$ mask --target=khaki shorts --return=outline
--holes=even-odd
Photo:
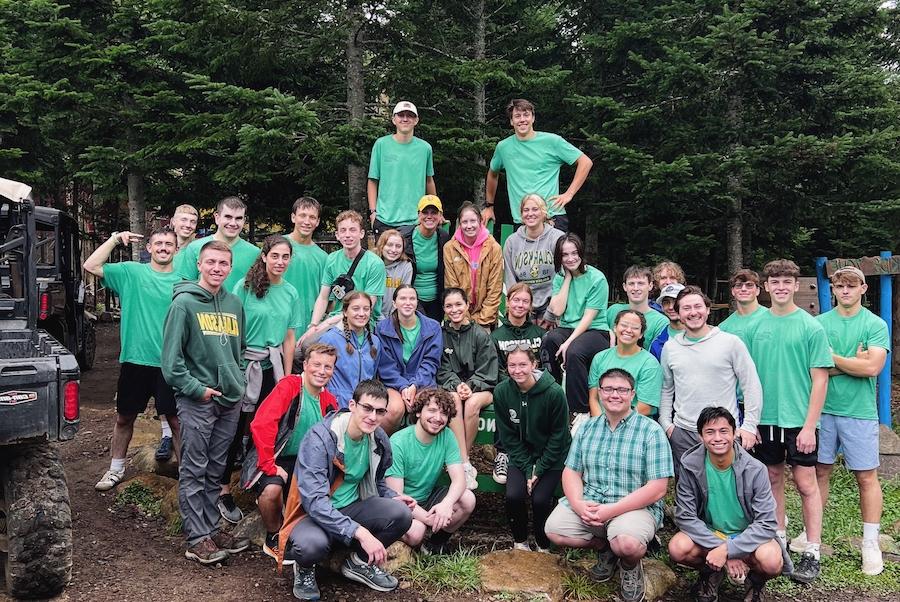
[[[545,526],[545,533],[552,533],[567,537],[581,539],[588,541],[595,538],[603,538],[610,540],[620,535],[628,535],[646,545],[654,538],[656,531],[656,520],[648,510],[642,509],[627,512],[609,521],[606,525],[598,527],[587,525],[581,519],[567,504],[560,503],[555,508],[547,520]]]

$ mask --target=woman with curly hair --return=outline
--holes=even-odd
[[[241,402],[241,412],[235,436],[229,449],[224,473],[221,480],[222,490],[218,503],[219,510],[225,521],[237,523],[243,515],[231,496],[229,483],[236,459],[249,443],[247,428],[255,413],[258,402],[266,397],[282,377],[291,372],[296,339],[295,329],[301,325],[299,295],[295,288],[282,278],[292,258],[292,248],[289,240],[282,235],[272,235],[265,239],[260,253],[243,279],[237,282],[231,292],[241,300],[244,309],[246,345],[245,354],[247,387]]]
[[[382,348],[381,340],[372,332],[370,319],[373,308],[372,297],[362,291],[353,291],[344,297],[342,308],[342,319],[340,324],[329,329],[317,341],[334,346],[337,350],[337,359],[328,388],[337,399],[340,408],[347,408],[356,387],[361,381],[374,378]]]

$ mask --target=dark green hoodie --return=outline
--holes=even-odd
[[[497,385],[498,375],[497,352],[488,332],[472,320],[457,331],[447,321],[442,328],[443,334],[443,348],[440,366],[435,380],[439,386],[449,391],[455,391],[460,382],[466,382],[473,392],[490,391]]]
[[[244,317],[243,306],[238,298],[222,288],[215,296],[195,282],[183,281],[174,286],[172,302],[164,323],[162,357],[162,370],[165,380],[178,394],[200,401],[207,386],[223,393],[214,399],[222,405],[231,407],[241,399],[246,383],[241,365],[245,346]]]
[[[498,355],[499,377],[500,382],[508,378],[506,366],[506,357],[509,351],[521,344],[529,344],[536,357],[540,358],[540,350],[542,338],[546,334],[545,330],[527,319],[522,326],[513,326],[505,316],[500,317],[501,326],[491,333],[491,337],[497,347]],[[539,364],[539,368],[543,367]]]
[[[563,391],[549,372],[537,370],[534,374],[537,382],[528,392],[522,392],[511,378],[502,382],[494,390],[493,401],[500,441],[514,466],[521,470],[527,479],[534,475],[539,476],[549,470],[562,470],[568,453],[571,441],[568,419],[568,405]]]

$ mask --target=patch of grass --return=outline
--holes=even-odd
[[[166,534],[170,536],[180,536],[183,532],[183,520],[180,514],[178,514],[170,521],[166,528]]]
[[[603,583],[595,582],[582,572],[575,572],[564,575],[562,582],[566,600],[598,600],[611,599],[615,593],[615,589],[614,584],[619,582],[613,580]]]
[[[412,561],[400,567],[396,572],[397,576],[411,583],[415,588],[423,593],[431,595],[447,592],[461,592],[478,590],[481,584],[479,569],[479,556],[473,548],[459,550],[453,554],[447,555],[426,556],[421,554],[415,555]]]
[[[127,505],[131,505],[135,507],[143,514],[151,518],[157,518],[160,514],[160,509],[161,499],[155,496],[152,490],[140,482],[135,481],[128,484],[124,489],[117,493],[115,500],[115,507],[120,508]]]

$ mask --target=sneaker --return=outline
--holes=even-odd
[[[862,563],[862,571],[865,575],[874,576],[883,572],[884,568],[881,550],[878,541],[870,541],[864,540],[861,545]]]
[[[376,565],[372,565],[362,562],[355,552],[348,556],[341,566],[341,573],[347,578],[363,584],[376,591],[385,592],[393,591],[398,585],[398,580],[394,577]]]
[[[237,538],[226,532],[220,530],[211,537],[212,541],[220,550],[224,550],[230,554],[235,554],[243,551],[249,548],[251,541],[247,538]]]
[[[294,576],[292,592],[294,597],[300,600],[311,601],[316,601],[320,600],[320,592],[317,583],[315,573],[315,567],[304,568],[294,564]]]
[[[467,489],[472,490],[476,490],[478,487],[477,474],[477,470],[468,461],[463,465],[466,481],[466,485]]]
[[[185,553],[185,557],[190,560],[194,560],[203,565],[209,565],[227,561],[229,557],[228,551],[219,549],[210,537],[207,537],[194,545],[188,547]]]
[[[713,571],[705,567],[699,571],[698,579],[691,590],[694,594],[698,602],[717,602],[718,598],[718,592],[725,575],[725,570],[723,569],[717,571]]]
[[[621,597],[624,602],[641,602],[644,598],[644,575],[642,567],[642,561],[638,561],[635,567],[630,569],[620,566],[621,592]]]
[[[507,480],[509,457],[505,452],[499,452],[494,459],[492,477],[495,482],[502,485],[506,484]]]
[[[536,544],[536,551],[540,553],[547,554],[551,554],[551,549],[548,547],[542,547]]]
[[[266,534],[263,547],[263,552],[268,556],[276,560],[277,560],[279,552],[279,534],[277,533],[272,535]],[[282,561],[282,566],[287,566],[295,564],[295,561],[290,559],[284,558]]]
[[[596,564],[589,569],[589,575],[594,581],[601,582],[606,582],[614,575],[616,567],[617,558],[608,546],[603,550],[598,552],[598,559]]]
[[[526,551],[530,552],[531,550],[527,541],[525,542],[514,542],[514,550]]]
[[[172,437],[162,437],[158,448],[155,453],[155,460],[159,462],[164,462],[169,460],[172,455]]]
[[[100,491],[108,491],[117,485],[124,478],[124,470],[119,472],[108,470],[99,481],[95,484],[95,490]]]
[[[243,517],[243,513],[240,508],[237,507],[231,494],[219,495],[217,505],[218,509],[223,519],[232,524],[237,524]]]
[[[817,578],[820,572],[820,561],[815,558],[812,553],[804,552],[799,561],[795,567],[791,577],[795,581],[806,584],[810,583]]]
[[[795,537],[791,539],[789,547],[790,551],[801,554],[805,552],[808,541],[807,540],[806,533],[807,532],[803,531]]]

